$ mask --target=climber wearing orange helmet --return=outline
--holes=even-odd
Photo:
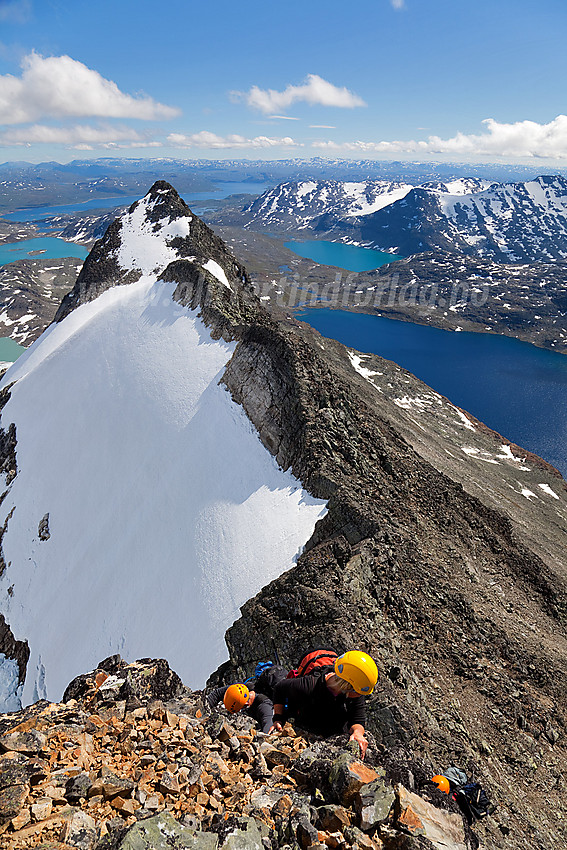
[[[226,709],[231,713],[237,713],[242,710],[256,720],[260,732],[268,733],[271,729],[273,716],[273,704],[271,699],[263,694],[250,690],[245,684],[237,683],[232,685],[217,688],[208,693],[206,697],[209,706],[213,708],[222,701]]]
[[[449,795],[450,789],[450,783],[448,779],[443,775],[438,774],[432,777],[431,782],[437,786],[439,790]]]
[[[358,651],[349,651],[339,656],[334,663],[334,667],[322,667],[307,675],[283,680],[276,685],[274,691],[274,721],[273,730],[279,731],[288,717],[295,717],[298,725],[316,734],[328,736],[347,731],[350,739],[357,742],[363,759],[368,745],[365,735],[366,715],[364,697],[372,694],[378,678],[378,672],[375,662],[368,654]]]

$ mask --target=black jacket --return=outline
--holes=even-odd
[[[272,725],[273,711],[273,701],[263,694],[257,692],[252,705],[242,710],[256,720],[258,728],[261,732],[268,733]],[[212,690],[206,696],[206,698],[211,708],[212,708],[222,701],[229,686],[223,686]]]
[[[352,698],[341,694],[335,697],[326,686],[325,677],[329,670],[325,668],[312,674],[292,679],[286,679],[278,683],[274,690],[273,703],[285,705],[282,721],[294,716],[299,726],[316,734],[327,736],[349,731],[352,725],[357,724],[365,725],[366,721],[365,702],[362,696]]]

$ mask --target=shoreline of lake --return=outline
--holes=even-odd
[[[563,355],[511,337],[487,333],[455,332],[415,323],[349,311],[320,307],[307,307],[295,312],[296,318],[305,321],[325,336],[335,339],[352,349],[372,353],[395,362],[412,373],[430,387],[507,439],[542,457],[567,477],[567,360]]]

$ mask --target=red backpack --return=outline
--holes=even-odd
[[[308,675],[315,671],[316,669],[326,667],[333,667],[338,655],[335,650],[326,648],[318,648],[307,652],[301,659],[297,667],[288,673],[287,678],[295,678]]]

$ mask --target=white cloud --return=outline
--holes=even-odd
[[[189,135],[174,133],[167,136],[167,143],[173,147],[188,148],[203,148],[224,149],[235,148],[239,149],[252,148],[290,147],[300,145],[289,137],[279,138],[271,138],[264,136],[260,136],[250,139],[237,134],[230,134],[226,136],[221,136],[208,131],[202,131]]]
[[[310,130],[311,129],[336,129],[336,125],[326,125],[319,124],[315,125],[309,125]]]
[[[248,105],[265,113],[271,113],[283,111],[296,102],[305,102],[311,105],[319,105],[344,108],[351,108],[366,105],[364,101],[345,87],[340,88],[325,80],[318,75],[310,74],[301,86],[288,85],[284,91],[270,90],[264,90],[254,85],[247,93],[232,92],[233,99],[240,100],[244,99]]]
[[[484,156],[495,156],[515,158],[567,159],[567,115],[559,115],[551,122],[544,124],[526,120],[508,124],[498,122],[490,117],[482,122],[486,128],[486,132],[478,134],[465,134],[460,132],[446,140],[432,134],[426,141],[390,141],[368,142],[359,141],[340,143],[329,141],[314,142],[312,147],[330,150],[347,150],[363,152],[393,153],[397,152]]]
[[[66,55],[46,58],[32,51],[22,62],[23,73],[20,77],[9,75],[0,76],[0,124],[21,124],[47,117],[52,118],[75,116],[91,116],[111,118],[130,118],[150,120],[171,118],[179,114],[179,110],[162,104],[145,95],[133,96],[123,93],[113,81],[104,78],[96,71]]]
[[[405,0],[390,0],[392,7],[397,10],[403,9],[405,6]]]
[[[299,118],[290,116],[280,115],[269,115],[268,117],[271,119],[287,120],[291,120],[296,121],[300,120]]]
[[[131,128],[118,126],[101,126],[79,125],[65,127],[36,124],[26,127],[10,128],[0,133],[0,146],[15,146],[41,144],[64,145],[81,149],[106,148],[120,146],[124,143],[129,147],[160,146],[160,142],[152,141],[146,134],[142,134]]]

